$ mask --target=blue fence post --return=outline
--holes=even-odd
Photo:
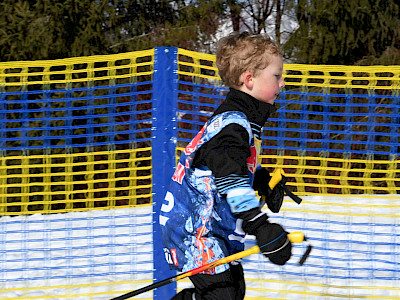
[[[174,172],[175,164],[175,157],[177,133],[177,120],[176,116],[177,106],[178,75],[177,72],[177,47],[156,47],[155,51],[153,81],[152,118],[152,167],[153,189],[153,262],[154,270],[153,281],[156,282],[177,274],[170,270],[166,262],[161,240],[161,235],[159,223],[159,212],[169,184],[169,180]],[[176,283],[172,283],[154,290],[154,299],[161,300],[171,299],[176,293]]]

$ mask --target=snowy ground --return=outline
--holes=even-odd
[[[0,299],[108,299],[151,283],[153,263],[152,258],[152,206],[125,209],[105,210],[49,215],[35,215],[27,217],[0,217]],[[284,204],[285,209],[280,214],[270,214],[271,221],[281,223],[289,231],[303,230],[314,249],[303,267],[296,264],[306,248],[305,243],[294,246],[292,259],[283,267],[272,265],[259,255],[253,255],[243,260],[246,273],[247,287],[246,299],[400,299],[400,195],[376,197],[306,197],[300,206],[288,200]],[[134,299],[152,299],[152,293],[148,292]],[[190,285],[188,279],[178,283],[178,289]],[[249,239],[246,246],[253,247],[254,241]]]

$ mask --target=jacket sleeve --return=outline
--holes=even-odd
[[[214,137],[199,149],[194,159],[193,166],[203,165],[208,167],[213,173],[215,177],[215,181],[218,191],[221,195],[226,196],[226,199],[230,206],[232,213],[237,213],[249,210],[259,206],[259,202],[254,190],[251,186],[247,170],[247,159],[251,154],[249,140],[249,136],[247,130],[238,124],[230,124],[224,128]]]

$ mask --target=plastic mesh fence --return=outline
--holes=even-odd
[[[280,107],[278,116],[270,120],[266,127],[263,163],[271,167],[276,163],[286,168],[287,172],[292,173],[297,191],[304,194],[397,194],[400,190],[399,174],[397,161],[400,148],[399,89],[399,67],[362,67],[286,65],[286,88],[278,102]]]
[[[99,56],[67,59],[54,61],[22,62],[2,63],[0,67],[0,145],[1,155],[0,160],[1,172],[0,179],[1,193],[0,210],[2,214],[16,214],[38,212],[62,212],[74,210],[94,209],[98,207],[128,206],[151,202],[151,162],[150,141],[152,80],[152,66],[154,55],[154,50],[110,56]]]
[[[151,206],[143,206],[114,210],[95,210],[84,212],[71,212],[67,214],[55,214],[44,216],[37,214],[30,216],[0,217],[0,227],[1,231],[0,240],[0,266],[2,270],[0,274],[0,299],[109,299],[122,293],[135,289],[141,284],[151,284],[153,276],[153,258],[152,251],[153,247]],[[142,299],[152,299],[152,293],[143,294]]]
[[[106,56],[85,57],[51,61],[0,63],[0,200],[1,228],[0,265],[3,271],[0,280],[0,297],[6,299],[106,299],[150,283],[154,275],[152,268],[152,248],[157,240],[152,231],[152,215],[154,159],[164,160],[175,159],[162,152],[152,153],[152,138],[157,138],[154,128],[154,63],[156,59],[154,50]],[[293,257],[285,267],[274,266],[257,254],[243,261],[247,283],[246,299],[396,299],[400,298],[399,218],[400,214],[400,173],[398,163],[399,144],[400,67],[313,66],[285,64],[285,88],[276,102],[279,109],[264,127],[262,163],[271,172],[280,167],[286,171],[289,188],[304,199],[300,207],[286,198],[280,214],[269,214],[272,221],[280,222],[288,231],[303,230],[314,249],[303,268],[296,265],[305,245],[294,245]],[[213,55],[177,49],[177,81],[170,81],[176,94],[168,96],[168,101],[177,101],[176,136],[171,132],[170,137],[176,144],[177,157],[223,99],[227,91],[219,79]],[[178,289],[188,285],[188,281],[178,282]],[[141,298],[152,298],[151,292]],[[249,239],[248,247],[255,243]]]
[[[86,57],[49,61],[0,63],[0,213],[1,239],[0,254],[0,299],[108,299],[119,294],[136,288],[138,284],[151,283],[153,276],[153,251],[152,200],[151,109],[154,50],[113,55]],[[152,293],[147,293],[144,298],[152,298]]]
[[[262,164],[272,171],[278,167],[283,167],[290,178],[292,189],[301,195],[320,194],[396,194],[400,192],[400,173],[397,160],[400,149],[400,67],[319,66],[286,64],[284,77],[286,85],[279,98],[275,101],[279,110],[269,120],[264,128],[262,160]],[[179,71],[178,128],[178,146],[180,151],[191,140],[218,105],[223,101],[226,91],[219,79],[213,56],[180,50]]]

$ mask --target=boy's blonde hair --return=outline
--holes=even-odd
[[[258,34],[251,34],[248,32],[234,32],[229,35],[220,39],[217,44],[216,59],[216,64],[221,78],[228,87],[237,88],[241,86],[244,82],[240,82],[240,77],[242,73],[248,71],[252,73],[255,77],[258,71],[266,68],[271,62],[272,56],[277,55],[282,55],[278,45],[271,38]]]

